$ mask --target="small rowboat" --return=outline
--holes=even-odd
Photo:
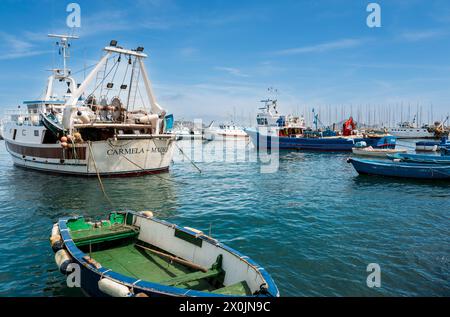
[[[430,164],[445,164],[450,165],[450,155],[423,155],[419,154],[401,153],[397,153],[399,154],[389,155],[388,157],[389,159],[396,160],[413,163]]]
[[[209,297],[214,296],[244,296],[267,297],[279,296],[279,292],[273,280],[264,269],[249,258],[195,229],[179,226],[154,218],[152,212],[112,212],[108,219],[97,222],[88,222],[82,217],[64,218],[54,225],[50,241],[55,254],[55,260],[60,271],[65,274],[70,274],[75,266],[80,268],[80,288],[90,296],[136,297],[163,296]]]
[[[443,165],[425,164],[411,163],[392,161],[394,162],[379,160],[371,160],[350,158],[346,161],[352,164],[356,171],[360,174],[368,174],[385,176],[406,178],[423,179],[446,179],[450,180],[450,165]]]
[[[382,157],[387,157],[388,154],[404,153],[408,150],[398,149],[374,149],[373,147],[369,146],[368,147],[364,147],[360,148],[361,147],[356,147],[352,148],[352,150],[353,154],[361,156]]]

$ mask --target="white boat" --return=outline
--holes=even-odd
[[[401,149],[389,149],[379,148],[375,149],[371,146],[360,148],[356,147],[352,148],[352,150],[353,154],[361,156],[380,157],[387,157],[388,154],[405,153],[407,152],[407,150]]]
[[[137,175],[167,171],[172,158],[174,136],[166,133],[173,119],[156,101],[143,59],[147,57],[142,47],[130,50],[117,46],[117,41],[111,41],[109,46],[104,48],[104,54],[82,83],[77,83],[70,70],[66,66],[70,45],[68,41],[79,37],[63,35],[48,35],[59,40],[57,44],[63,58],[63,68],[52,70],[44,96],[39,100],[28,101],[24,102],[26,110],[20,109],[11,113],[4,125],[4,135],[6,148],[11,155],[15,165],[35,170],[89,176]],[[126,69],[121,73],[119,86],[114,83],[115,74],[121,66]],[[54,85],[60,83],[64,88],[64,93],[58,96]],[[141,92],[140,85],[144,87]]]
[[[410,123],[408,122],[404,122],[399,124],[397,128],[390,128],[388,129],[388,133],[400,139],[412,139],[429,138],[433,138],[435,137],[435,133],[430,129],[426,126],[419,127],[415,127]]]
[[[185,126],[180,121],[174,128],[171,132],[171,133],[175,135],[176,140],[207,140],[204,135],[202,130],[191,128]]]
[[[0,140],[3,140],[3,124],[0,120]]]
[[[214,127],[212,122],[209,127],[204,130],[204,135],[209,139],[215,140],[232,139],[237,139],[246,140],[250,136],[245,132],[243,127],[238,126],[234,123],[228,124],[222,124],[217,127]]]

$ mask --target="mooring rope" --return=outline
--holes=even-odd
[[[118,153],[118,155],[123,157],[124,158],[129,162],[137,167],[143,171],[145,171],[145,169],[144,168],[140,166],[136,163],[132,161],[128,158],[122,154],[120,153]],[[159,175],[155,174],[152,175],[166,181],[177,183],[178,182],[170,179],[168,179],[164,178]],[[115,149],[114,145],[112,145],[110,140],[108,140],[108,144],[114,151]],[[186,185],[188,183],[183,182],[179,182]]]
[[[103,184],[101,178],[100,174],[98,170],[96,162],[94,157],[93,152],[90,141],[87,141],[87,145],[88,143],[90,158],[91,156],[94,165],[100,186],[101,189],[105,197],[112,207],[114,207],[113,203],[112,202],[106,192]]]
[[[186,159],[200,172],[198,173],[202,173],[201,169],[186,155],[182,149],[178,146],[176,142],[175,143],[176,146]]]

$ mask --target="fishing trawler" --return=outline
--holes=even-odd
[[[403,122],[398,124],[398,127],[394,128],[390,128],[386,131],[394,136],[400,139],[413,139],[430,138],[434,138],[435,134],[431,128],[425,125],[419,128],[414,126],[416,119],[415,115],[412,123],[408,122]]]
[[[56,44],[62,57],[63,68],[53,69],[48,79],[45,94],[40,100],[27,101],[10,115],[4,126],[5,145],[12,158],[15,165],[34,170],[86,176],[127,176],[163,172],[168,170],[172,157],[174,136],[166,133],[173,123],[173,116],[168,114],[156,101],[144,62],[146,55],[142,46],[135,49],[126,49],[117,45],[117,41],[113,40],[103,49],[104,55],[81,83],[77,83],[71,71],[67,66],[69,56],[70,42],[77,36],[57,35],[48,36],[57,39]],[[59,83],[64,90],[58,94],[57,87],[53,87]]]
[[[274,143],[279,149],[294,150],[344,151],[352,151],[352,149],[357,142],[364,141],[369,146],[376,148],[395,148],[396,141],[395,137],[387,134],[379,135],[360,134],[356,129],[356,124],[351,117],[343,124],[343,131],[339,134],[334,130],[327,128],[322,130],[318,129],[318,114],[314,114],[314,119],[315,129],[306,128],[304,118],[291,115],[286,116],[279,113],[277,107],[277,100],[268,99],[260,101],[265,104],[257,115],[257,128],[250,128],[245,130],[249,135],[254,145],[258,148],[271,148]]]

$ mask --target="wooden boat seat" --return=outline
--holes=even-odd
[[[115,240],[126,238],[137,237],[139,233],[138,229],[134,227],[125,225],[116,226],[112,225],[113,226],[104,226],[97,228],[92,228],[85,230],[72,231],[71,235],[74,242],[77,246],[81,246]]]
[[[211,293],[226,295],[234,295],[238,294],[245,295],[251,295],[252,293],[246,281],[242,281],[213,291]]]
[[[199,271],[185,274],[183,275],[172,278],[172,279],[160,282],[161,284],[171,286],[175,286],[208,278],[214,278],[222,280],[226,272],[222,268],[222,255],[219,255],[216,261],[208,271],[206,272]]]
[[[161,284],[171,286],[176,286],[178,285],[196,281],[207,278],[210,278],[217,277],[225,272],[221,269],[211,269],[206,272],[196,272],[190,273],[180,276],[173,278],[172,279],[160,282]]]

